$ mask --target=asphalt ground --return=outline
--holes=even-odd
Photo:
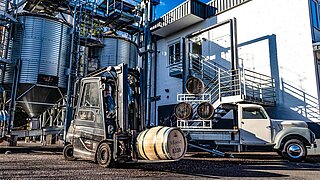
[[[320,156],[312,156],[302,163],[293,163],[282,159],[275,153],[261,153],[257,152],[253,153],[234,154],[235,158],[223,158],[213,157],[207,153],[191,152],[187,153],[186,157],[178,162],[164,163],[149,163],[121,164],[111,168],[103,168],[92,162],[83,160],[69,161],[65,161],[59,148],[50,148],[44,149],[31,148],[27,150],[21,147],[11,149],[12,154],[3,154],[4,147],[0,155],[0,179],[93,179],[282,179],[280,180],[289,179],[312,179],[316,180],[320,179]]]

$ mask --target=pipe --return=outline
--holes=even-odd
[[[68,128],[69,122],[70,121],[72,116],[70,118],[70,114],[71,106],[70,108],[71,100],[71,89],[72,71],[73,59],[74,41],[75,37],[76,25],[77,10],[78,4],[76,4],[74,8],[73,23],[73,31],[71,41],[71,47],[69,64],[68,81],[67,91],[66,106],[66,116],[64,124],[64,140],[66,144],[66,136]]]
[[[183,38],[182,50],[183,52],[182,51],[182,56],[183,60],[182,58],[183,70],[182,86],[182,91],[184,95],[186,92],[186,83],[188,75],[187,68],[187,52],[188,52],[186,48],[186,38]]]
[[[152,71],[151,73],[152,61],[152,42],[150,28],[150,24],[153,18],[152,15],[153,15],[152,11],[153,7],[152,3],[148,0],[145,0],[145,2],[146,8],[145,6],[144,31],[145,50],[144,59],[144,74],[146,77],[146,84],[145,88],[146,96],[146,110],[145,114],[146,118],[146,123],[148,127],[151,125],[151,99],[151,77]]]
[[[79,31],[77,33],[78,38],[77,41],[77,54],[75,59],[76,63],[75,72],[75,82],[72,84],[74,84],[73,89],[73,96],[74,96],[78,97],[76,96],[77,90],[77,83],[79,72],[79,67],[80,51],[80,28]],[[78,21],[81,21],[82,17],[82,8],[80,8],[79,16],[80,16]],[[73,98],[72,105],[73,108],[75,106],[74,102],[75,104],[75,98]],[[78,22],[79,24],[82,22]]]
[[[20,77],[20,74],[21,62],[19,58],[16,63],[14,75],[14,80],[12,85],[11,98],[10,106],[9,111],[9,118],[7,131],[7,135],[10,135],[11,131],[11,129],[13,126],[14,119],[16,106],[16,103],[17,89]]]
[[[156,97],[157,95],[157,77],[156,79],[157,75],[157,65],[158,57],[157,59],[158,54],[157,49],[158,49],[157,44],[157,38],[155,35],[154,40],[154,47],[155,51],[154,58],[154,88],[153,86],[154,90],[154,95],[152,96]],[[155,99],[154,104],[154,120],[158,119],[157,118],[157,102]],[[157,120],[155,125],[158,126],[158,122]]]
[[[234,52],[233,51],[234,55],[234,65],[235,69],[238,69],[239,68],[238,55],[238,49],[237,34],[237,22],[236,18],[234,18],[232,19],[233,27],[233,40]]]

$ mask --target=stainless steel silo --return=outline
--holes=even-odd
[[[130,65],[128,66],[133,68],[137,66],[138,64],[138,58],[139,52],[138,45],[132,41],[129,40],[125,38],[117,36],[104,36],[104,38],[100,41],[102,41],[103,47],[91,47],[89,51],[89,66],[95,66],[91,63],[99,63],[99,68],[118,65],[122,63],[124,63]]]
[[[67,62],[69,62],[70,48],[70,40],[71,38],[69,32],[70,25],[56,18],[44,15],[26,13],[18,15],[19,24],[15,26],[14,31],[13,44],[11,52],[11,56],[13,60],[20,59],[21,64],[18,91],[17,102],[22,105],[28,114],[32,117],[37,116],[62,97],[61,91],[67,86],[67,78],[65,74],[66,66]],[[8,65],[5,77],[5,83],[11,84],[13,80],[13,68]]]

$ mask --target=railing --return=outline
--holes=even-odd
[[[183,66],[182,61],[178,61],[174,63],[169,65],[168,67],[169,69],[170,76],[174,77],[178,75],[182,75],[183,70]]]
[[[204,94],[211,94],[211,103],[213,104],[218,101],[219,102],[214,105],[218,106],[220,101],[222,102],[224,97],[230,97],[234,96],[241,97],[241,100],[267,104],[268,105],[273,105],[275,101],[275,90],[273,78],[250,70],[244,69],[228,70],[224,67],[215,63],[211,60],[209,60],[200,55],[194,54],[190,54],[191,63],[191,67],[193,71],[195,76],[203,80],[206,86]]]
[[[212,129],[212,120],[178,120],[177,123],[177,127],[181,128],[184,129],[182,128],[197,129]]]
[[[178,94],[177,97],[177,101],[180,102],[211,102],[211,94],[198,94],[200,95],[196,94]]]
[[[270,103],[274,103],[275,101],[275,89],[274,82],[273,78],[250,70],[244,69],[242,73],[243,88],[242,91],[244,95],[248,98],[251,98],[256,99],[263,102]]]
[[[190,52],[189,56],[190,55],[191,64],[190,65],[192,69],[197,77],[202,79],[209,84],[216,80],[215,78],[211,78],[213,77],[217,77],[218,70],[223,72],[228,71],[228,69],[216,63],[215,63],[211,60],[210,60],[203,56],[198,54],[191,54]]]
[[[6,0],[0,0],[0,14],[2,14],[2,16],[5,10],[5,6]]]
[[[320,108],[319,99],[289,84],[282,81],[282,83],[283,91],[288,93],[292,95],[297,98],[298,104],[301,106],[295,107],[294,107],[299,114],[309,119],[313,120],[320,121]]]
[[[226,11],[236,7],[252,0],[213,0],[207,4],[210,5],[208,6],[215,7],[216,9],[216,14],[218,14]]]
[[[204,19],[208,17],[208,16],[212,16],[214,13],[213,9],[209,7],[205,4],[196,0],[187,0],[158,19],[152,23],[151,31],[152,30],[159,28],[164,27],[190,14],[193,14],[200,17]]]

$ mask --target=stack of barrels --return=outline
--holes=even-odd
[[[193,108],[191,104],[186,102],[181,102],[175,106],[174,112],[177,118],[180,119],[184,120],[188,120],[192,118],[194,113]],[[186,83],[186,89],[188,94],[198,95],[204,92],[205,86],[202,80],[198,78],[194,77],[189,77]],[[197,108],[196,112],[198,116],[202,119],[209,119],[213,116],[214,112],[214,109],[212,105],[208,102],[202,102]]]

